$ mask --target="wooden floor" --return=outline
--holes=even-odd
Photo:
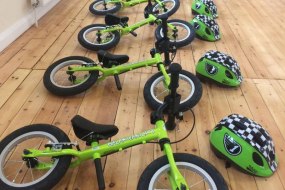
[[[272,189],[276,190],[285,189],[285,126],[285,42],[284,38],[285,20],[285,0],[266,1],[246,0],[221,0],[216,2],[219,14],[218,22],[223,36],[221,40],[214,43],[194,40],[192,44],[179,50],[175,60],[183,65],[184,69],[194,72],[197,61],[207,50],[216,49],[232,55],[240,64],[244,80],[243,84],[238,89],[224,89],[212,84],[203,84],[203,97],[194,109],[196,116],[196,128],[189,138],[173,147],[178,152],[186,152],[199,155],[214,164],[223,175],[232,190],[256,189],[265,190]],[[156,72],[155,68],[147,68],[138,70],[121,75],[123,90],[117,91],[114,80],[110,78],[103,82],[95,85],[85,93],[76,96],[65,98],[57,97],[49,93],[43,86],[42,79],[44,71],[51,63],[60,58],[72,55],[84,55],[96,60],[96,53],[85,50],[78,44],[77,33],[83,27],[92,23],[102,23],[104,18],[92,16],[88,9],[91,0],[62,0],[56,7],[40,20],[38,28],[32,27],[4,51],[0,55],[0,131],[1,139],[8,134],[18,128],[33,123],[52,123],[67,132],[72,140],[76,139],[71,129],[70,119],[77,113],[93,121],[109,124],[116,124],[120,130],[116,138],[125,136],[151,128],[149,121],[150,110],[146,105],[143,98],[143,86],[152,73]],[[271,178],[263,178],[253,177],[242,173],[233,168],[225,169],[223,162],[215,157],[209,148],[209,142],[208,131],[212,129],[219,120],[232,113],[239,113],[255,120],[268,130],[274,139],[279,160],[279,166],[277,171]],[[161,155],[159,147],[151,145],[143,145],[109,156],[106,163],[105,176],[107,189],[122,190],[134,190],[141,172],[153,159]],[[154,43],[154,26],[146,26],[137,30],[138,37],[128,36],[123,37],[117,47],[110,51],[130,55],[131,61],[143,60],[150,57],[149,52]],[[54,189],[82,190],[97,189],[94,167],[92,162],[86,162],[78,168],[69,170],[63,179]],[[144,4],[120,11],[119,15],[125,15],[130,17],[130,24],[143,19]],[[171,133],[171,140],[180,139],[192,126],[192,116],[188,112],[185,117],[185,121],[180,123],[179,130]],[[179,11],[171,17],[187,20],[191,20],[191,0],[181,0],[181,5]]]

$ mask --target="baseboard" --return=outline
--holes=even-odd
[[[4,31],[0,33],[0,52],[2,51],[8,46],[35,23],[34,13],[32,10],[31,13],[22,18],[10,27],[8,28]],[[40,7],[37,8],[37,17],[40,18],[44,15],[57,4],[60,0],[53,0],[44,6]]]

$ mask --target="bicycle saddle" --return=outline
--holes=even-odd
[[[119,17],[111,14],[107,14],[105,17],[105,24],[108,25],[116,25],[122,23],[127,23],[129,19],[128,17]]]
[[[115,55],[103,50],[100,50],[97,52],[98,60],[103,63],[103,66],[108,68],[114,66],[112,65],[117,65],[115,66],[128,62],[129,58],[129,56],[127,55]]]
[[[77,137],[83,140],[88,140],[88,136],[91,135],[91,134],[96,136],[98,140],[105,139],[106,139],[115,135],[118,133],[118,128],[114,125],[109,125],[97,124],[88,120],[83,117],[79,115],[77,115],[73,117],[71,121],[75,134]]]

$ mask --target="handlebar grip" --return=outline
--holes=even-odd
[[[163,35],[166,39],[167,35],[168,29],[167,25],[167,21],[168,17],[166,14],[164,15],[159,16],[160,20],[161,18],[161,23]]]
[[[175,96],[176,93],[176,89],[178,88],[179,84],[179,73],[180,73],[182,69],[181,65],[177,63],[174,63],[170,65],[169,70],[171,74],[171,81],[169,86],[172,94],[173,91]]]

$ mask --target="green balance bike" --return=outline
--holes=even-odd
[[[110,14],[118,12],[121,8],[131,7],[142,3],[151,2],[150,0],[97,0],[90,4],[89,8],[90,12],[96,15],[103,15]],[[167,14],[167,16],[170,16],[175,13],[178,9],[179,8],[180,4],[179,0],[153,0],[154,4],[153,5],[152,11],[155,12],[159,15]]]
[[[61,59],[57,61],[48,67],[44,74],[43,81],[46,88],[52,93],[61,96],[68,96],[77,94],[85,91],[91,87],[96,82],[103,81],[106,77],[113,76],[115,80],[118,90],[122,89],[120,80],[118,75],[133,70],[144,67],[153,66],[157,66],[159,72],[151,77],[146,83],[144,87],[144,97],[148,105],[155,110],[163,103],[164,97],[170,93],[168,87],[170,83],[170,77],[167,68],[171,63],[174,57],[177,49],[170,43],[168,37],[158,40],[155,44],[156,48],[151,49],[150,53],[152,58],[147,60],[131,63],[126,63],[130,58],[126,55],[114,55],[103,50],[97,52],[99,63],[97,64],[90,58],[79,56],[72,56]],[[183,70],[180,74],[181,83],[178,90],[182,97],[180,107],[181,111],[186,110],[190,107],[194,107],[200,99],[202,94],[202,85],[198,78],[190,72]],[[163,19],[164,31],[167,30],[166,18]],[[164,59],[163,61],[162,53],[164,53]]]
[[[211,164],[199,157],[194,155],[183,153],[173,153],[170,140],[166,129],[175,129],[175,117],[179,114],[176,109],[179,104],[180,95],[175,92],[178,85],[180,64],[172,64],[169,69],[171,74],[171,85],[170,83],[171,94],[167,96],[163,105],[156,111],[151,114],[151,123],[156,125],[154,128],[131,136],[101,144],[100,140],[111,138],[118,132],[118,128],[113,125],[104,125],[94,123],[78,115],[75,116],[71,121],[74,132],[78,138],[86,142],[89,147],[85,150],[81,150],[77,142],[71,142],[67,135],[61,130],[54,126],[46,124],[34,124],[19,129],[15,131],[2,140],[0,144],[0,189],[18,190],[42,189],[50,189],[59,182],[68,169],[78,166],[84,161],[89,160],[93,160],[95,165],[98,185],[98,190],[105,190],[105,185],[101,157],[115,153],[139,144],[154,143],[159,144],[164,155],[150,163],[141,175],[137,187],[138,190],[170,189],[175,190],[203,189],[220,190],[228,190],[227,186],[222,176]],[[168,115],[167,122],[164,122],[163,112],[167,109]]]
[[[152,11],[152,5],[147,5],[145,9],[145,19],[139,22],[129,26],[128,23],[129,17],[119,17],[114,15],[108,14],[105,17],[105,24],[92,24],[82,28],[78,34],[78,40],[81,45],[87,49],[95,51],[102,50],[107,50],[116,46],[119,42],[121,37],[128,34],[132,34],[134,36],[138,36],[134,31],[139,28],[145,25],[150,24],[157,24],[158,26],[155,31],[155,36],[157,40],[163,38],[162,24],[161,16],[165,17],[166,15],[156,16]],[[181,20],[177,19],[168,20],[167,27],[168,25],[168,31],[167,36],[174,45],[178,48],[185,46],[189,44],[194,40],[195,36],[195,30],[192,25],[188,22]]]

